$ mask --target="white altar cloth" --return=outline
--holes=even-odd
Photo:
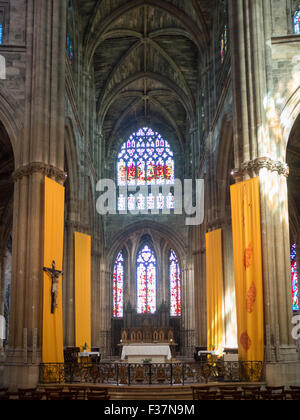
[[[152,359],[152,362],[162,363],[167,360],[171,360],[172,358],[171,350],[169,345],[159,345],[141,344],[139,345],[124,345],[122,351],[122,357],[121,355],[122,360],[126,360],[128,357],[128,361],[134,363],[141,363],[145,359]]]
[[[81,352],[80,354],[79,352],[79,357],[88,357],[95,356],[99,357],[100,355],[100,353],[98,352]]]

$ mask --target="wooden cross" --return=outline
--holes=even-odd
[[[51,294],[51,313],[54,314],[55,308],[58,308],[57,301],[59,285],[59,277],[63,275],[63,272],[56,269],[56,264],[54,260],[52,263],[52,269],[50,269],[46,267],[43,268],[43,271],[47,273],[51,278],[52,279]]]

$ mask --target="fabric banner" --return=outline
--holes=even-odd
[[[264,331],[263,308],[263,287],[262,264],[261,229],[260,198],[259,178],[255,178],[231,186],[231,196],[233,239],[235,280],[236,286],[236,296],[239,350],[239,359],[242,361],[258,361],[262,362],[264,359]]]
[[[223,351],[223,268],[222,245],[222,229],[216,230],[206,234],[206,278],[207,300],[207,347],[210,351],[215,350],[221,355]]]
[[[75,235],[75,328],[76,346],[82,349],[85,347],[89,351],[91,348],[91,237],[87,235],[76,232]]]
[[[51,270],[55,261],[56,270],[62,271],[63,261],[64,218],[65,188],[51,179],[45,177],[44,206],[44,267]],[[64,363],[63,346],[63,321],[62,298],[62,276],[58,276],[58,289],[56,289],[56,298],[54,311],[52,310],[53,306],[53,282],[50,274],[44,271],[43,309],[43,326],[42,349],[42,363]]]

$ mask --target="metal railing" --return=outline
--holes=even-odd
[[[264,362],[225,362],[222,360],[214,362],[178,363],[153,364],[101,363],[82,363],[40,364],[40,384],[55,384],[64,383],[68,384],[79,383],[88,383],[112,385],[183,385],[213,382],[260,382],[264,380]]]

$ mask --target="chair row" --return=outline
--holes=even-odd
[[[103,388],[95,387],[68,387],[61,386],[59,387],[47,387],[43,389],[34,388],[30,389],[28,388],[24,389],[20,388],[15,392],[11,392],[6,388],[0,389],[0,400],[109,400],[110,398],[109,394],[107,389]]]
[[[237,387],[239,386],[220,386],[216,388],[208,386],[206,387],[199,386],[197,387],[192,387],[194,400],[264,400],[285,400],[289,399],[296,400],[300,400],[300,386],[292,386],[287,389],[284,387],[275,387],[247,386]]]

